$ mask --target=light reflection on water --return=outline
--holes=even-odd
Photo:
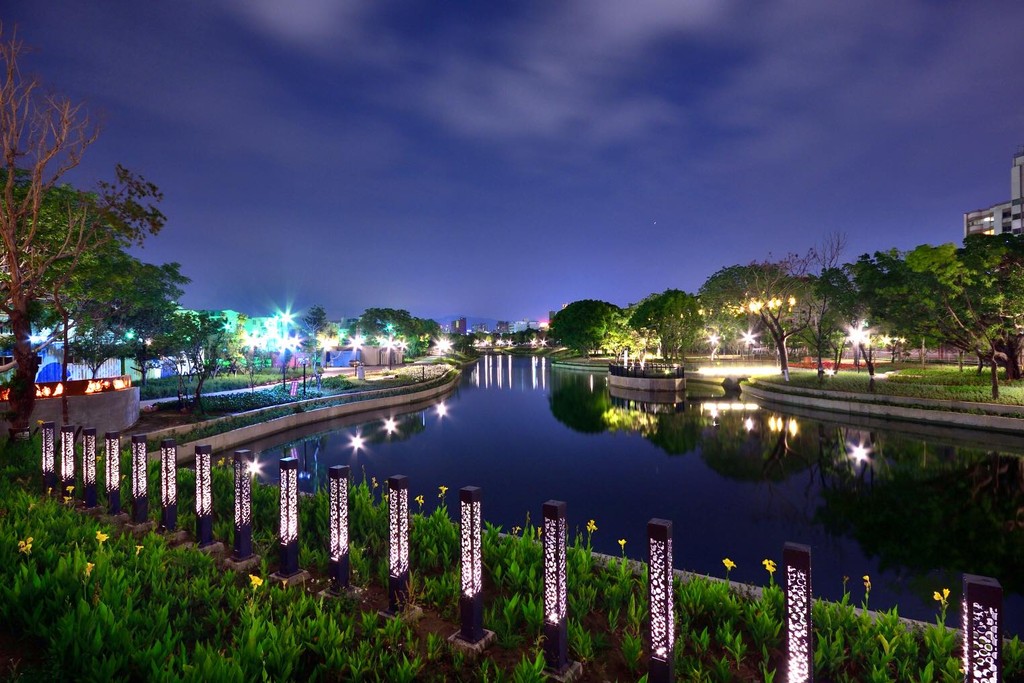
[[[813,547],[816,594],[836,599],[846,584],[855,605],[864,598],[860,577],[868,573],[872,578],[871,608],[887,608],[899,603],[901,615],[933,621],[936,611],[931,593],[944,587],[959,591],[961,571],[997,576],[1007,590],[1008,631],[1024,632],[1024,579],[1018,570],[1024,555],[1024,469],[1020,465],[1021,444],[1007,438],[997,451],[963,432],[924,438],[886,430],[887,424],[825,422],[739,400],[695,398],[664,404],[611,396],[603,374],[553,369],[544,357],[485,356],[467,370],[457,391],[441,401],[327,423],[251,444],[269,481],[276,479],[276,460],[291,453],[300,460],[300,488],[309,491],[325,484],[328,466],[348,463],[357,479],[408,474],[412,496],[421,493],[434,502],[439,484],[449,486],[448,505],[454,517],[458,487],[471,485],[484,487],[483,519],[509,528],[538,517],[543,500],[567,500],[571,527],[582,528],[590,518],[596,520],[595,550],[618,555],[617,539],[625,538],[627,555],[643,559],[646,521],[657,516],[676,522],[676,567],[722,577],[722,557],[736,561],[733,580],[767,583],[761,559],[780,560],[782,543],[792,540]]]

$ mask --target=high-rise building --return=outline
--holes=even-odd
[[[452,333],[455,334],[463,335],[467,334],[467,321],[465,317],[461,317],[452,321]]]
[[[964,236],[976,234],[1020,234],[1024,229],[1024,185],[1024,145],[1014,155],[1011,171],[1011,187],[1010,200],[986,208],[964,213]]]
[[[506,334],[510,332],[510,323],[507,321],[498,321],[495,328],[495,332],[499,334]]]

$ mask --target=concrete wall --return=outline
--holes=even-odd
[[[178,444],[178,462],[191,462],[194,458],[195,445],[206,444],[211,445],[215,453],[233,448],[244,443],[307,425],[353,414],[406,405],[447,394],[454,390],[462,376],[457,374],[451,381],[424,390],[320,408],[308,408],[302,412],[291,414],[231,431],[203,438],[197,441]],[[175,428],[148,433],[149,440],[175,437]],[[149,459],[159,459],[159,450],[148,453]],[[187,425],[176,430],[192,430],[201,424]],[[311,401],[323,401],[323,399],[312,399]]]
[[[608,380],[609,386],[624,389],[647,392],[685,392],[685,378],[648,378],[624,377],[608,374]]]
[[[1024,433],[1024,408],[1014,406],[875,395],[870,394],[827,392],[800,388],[800,394],[774,390],[770,385],[749,384],[743,386],[743,396],[783,405],[790,405],[839,414],[873,417],[1018,434]],[[983,409],[1003,413],[999,415],[984,415],[954,411]],[[888,405],[895,402],[901,405]],[[914,405],[927,407],[909,407]]]
[[[99,435],[107,431],[124,431],[137,422],[139,415],[139,387],[132,387],[126,390],[101,392],[94,394],[68,397],[69,419],[71,424],[96,428]],[[61,398],[36,399],[29,426],[34,427],[38,420],[51,421],[59,425],[63,424]],[[7,421],[0,421],[0,433],[5,433],[10,426]],[[0,402],[0,411],[8,411],[8,402]]]

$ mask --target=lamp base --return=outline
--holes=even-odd
[[[487,647],[491,645],[495,640],[496,636],[495,632],[483,628],[483,636],[477,642],[472,642],[462,639],[460,629],[447,638],[448,642],[453,649],[463,654],[467,660],[472,661],[476,659],[483,654]]]

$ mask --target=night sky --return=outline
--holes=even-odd
[[[168,225],[136,255],[150,262],[178,261],[193,281],[181,303],[194,308],[231,308],[257,315],[322,303],[332,317],[358,315],[366,306],[402,307],[423,318],[453,315],[546,319],[548,310],[584,297],[625,304],[670,287],[695,291],[717,268],[813,247],[830,231],[848,234],[847,261],[867,251],[961,240],[963,212],[1009,199],[1010,159],[1024,138],[1024,2],[948,2],[937,0],[734,2],[726,0],[608,0],[422,3],[271,0],[65,3],[5,0],[1,17],[38,51],[23,65],[57,90],[86,101],[104,129],[72,180],[87,186],[122,163],[161,186]]]

